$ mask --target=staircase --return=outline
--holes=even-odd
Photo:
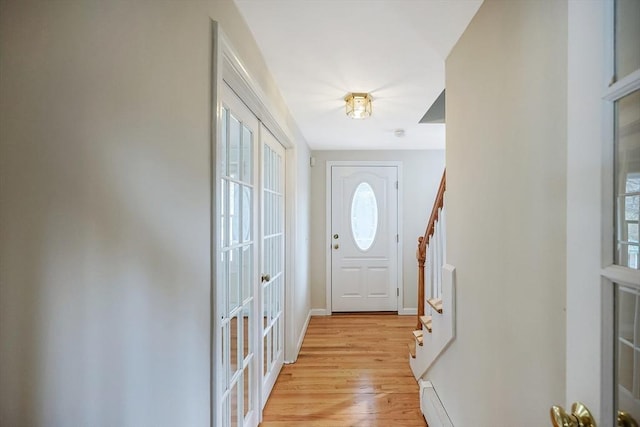
[[[445,210],[446,170],[443,175],[429,221],[424,235],[418,238],[418,248],[416,254],[418,262],[418,313],[416,327],[412,334],[412,339],[409,344],[410,363],[413,374],[417,380],[422,379],[432,365],[453,340],[455,336],[455,268],[445,263],[445,247],[446,243],[445,234],[446,214]]]

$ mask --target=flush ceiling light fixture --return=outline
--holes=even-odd
[[[350,117],[356,119],[362,119],[371,116],[372,112],[372,98],[370,94],[366,93],[348,93],[344,99],[346,103],[346,114]]]

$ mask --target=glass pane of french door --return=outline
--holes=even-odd
[[[615,102],[616,142],[616,182],[617,210],[616,221],[617,246],[615,264],[635,269],[640,269],[638,260],[640,244],[639,235],[640,193],[640,91],[636,91],[620,99]]]
[[[258,384],[253,376],[258,359],[255,347],[256,320],[255,316],[257,304],[255,290],[257,249],[256,236],[257,217],[256,212],[255,153],[257,149],[258,121],[254,116],[225,85],[220,121],[221,138],[220,157],[218,161],[219,175],[220,212],[219,221],[220,238],[218,249],[219,256],[217,265],[216,298],[218,318],[219,356],[220,363],[216,370],[216,410],[220,412],[214,421],[223,427],[234,426],[257,426],[257,394]]]
[[[263,125],[261,131],[261,139],[263,144],[262,161],[262,224],[263,242],[261,299],[262,303],[262,361],[261,365],[263,408],[283,364],[284,355],[283,346],[284,328],[284,244],[284,149]]]
[[[636,420],[640,420],[640,291],[632,287],[616,284],[616,328],[617,332],[615,346],[616,362],[614,368],[616,373],[615,378],[617,385],[615,392],[617,400],[617,410]]]
[[[615,73],[618,80],[623,78],[640,68],[640,46],[638,42],[640,39],[640,1],[636,0],[616,0],[615,5]]]
[[[607,414],[607,422],[616,425],[637,425],[640,420],[640,246],[640,102],[640,46],[637,39],[640,34],[640,3],[636,0],[614,0],[613,5],[613,25],[610,30],[613,38],[612,68],[613,82],[609,88],[608,100],[613,101],[613,133],[615,159],[614,166],[614,219],[615,223],[614,266],[603,269],[606,287],[613,286],[613,301],[605,309],[607,313],[613,312],[612,369],[607,363],[602,367],[613,374],[613,414]],[[622,79],[628,82],[618,85]]]
[[[640,210],[640,91],[635,91],[619,99],[614,102],[615,123],[615,191],[617,202],[615,206],[616,216],[616,241],[615,264],[635,270],[640,268],[638,260],[640,244],[638,233]],[[615,283],[615,317],[614,368],[615,372],[614,381],[616,385],[614,390],[615,406],[620,416],[629,417],[640,421],[640,283]]]

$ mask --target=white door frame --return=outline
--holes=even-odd
[[[398,232],[399,240],[397,246],[397,280],[398,292],[396,304],[396,308],[399,313],[402,309],[403,295],[403,257],[402,248],[403,242],[402,235],[403,223],[402,208],[403,204],[402,195],[402,161],[326,161],[326,187],[325,216],[326,220],[325,269],[325,302],[325,311],[326,315],[332,315],[332,289],[331,270],[332,266],[331,259],[332,255],[331,250],[331,222],[332,166],[345,166],[356,167],[363,166],[374,167],[378,166],[383,167],[396,167],[398,179],[398,203],[397,210]]]

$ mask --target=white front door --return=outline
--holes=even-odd
[[[331,166],[331,310],[335,312],[356,311],[397,311],[398,265],[398,168],[394,166]]]

